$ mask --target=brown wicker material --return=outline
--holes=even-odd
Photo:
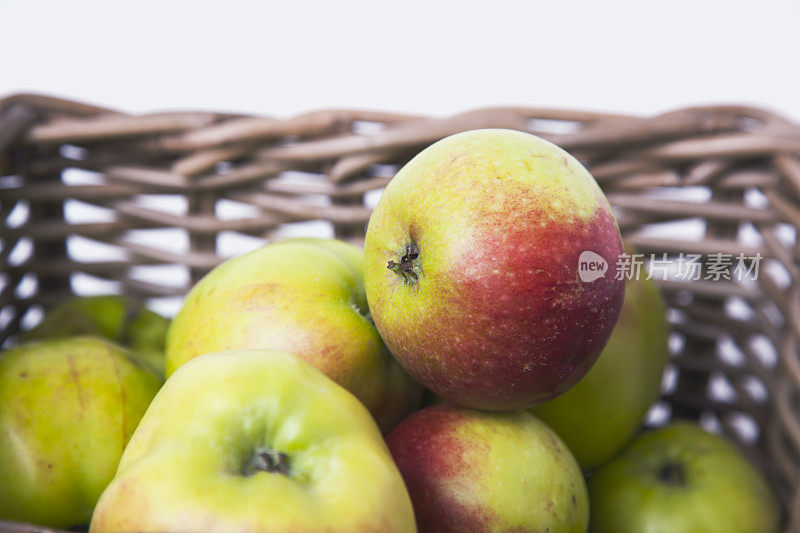
[[[154,299],[181,297],[196,279],[222,260],[220,244],[225,237],[248,236],[267,241],[286,235],[323,231],[356,242],[361,241],[377,193],[400,166],[423,147],[449,134],[476,128],[510,128],[533,132],[564,147],[586,164],[615,206],[625,241],[644,253],[762,254],[759,281],[743,284],[734,280],[665,281],[661,284],[670,307],[674,352],[662,402],[668,416],[699,419],[733,438],[765,470],[784,505],[787,530],[800,530],[800,160],[800,126],[762,109],[728,106],[683,109],[648,118],[622,115],[520,107],[481,109],[441,119],[361,110],[316,111],[286,119],[206,112],[181,112],[137,115],[36,95],[16,95],[0,100],[0,326],[0,341],[9,344],[34,313],[73,292],[80,274],[113,281],[112,289]],[[97,221],[68,221],[68,202],[78,201],[100,208]],[[71,242],[78,238],[107,245],[91,263],[76,257]],[[691,220],[697,230],[694,235],[673,229],[676,222]],[[85,181],[70,180],[70,168],[94,171]],[[245,217],[222,216],[225,204],[250,213]],[[153,198],[179,202],[178,211],[158,208]],[[175,276],[148,276],[170,264]],[[323,221],[310,228],[303,222]],[[174,228],[165,239],[164,228]]]

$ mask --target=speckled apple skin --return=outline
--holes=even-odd
[[[390,350],[415,379],[444,398],[463,406],[487,410],[509,410],[527,408],[557,396],[578,381],[592,366],[605,345],[619,316],[624,296],[624,282],[615,278],[615,266],[623,245],[611,207],[593,177],[575,158],[556,146],[532,135],[510,130],[475,130],[448,137],[427,148],[401,169],[383,193],[370,220],[365,243],[365,279],[368,302],[377,327]],[[579,280],[578,257],[587,249],[603,257],[609,265],[604,276],[591,282]],[[411,282],[386,267],[389,261],[399,262],[411,242],[418,246],[417,282]]]
[[[410,493],[419,532],[547,531],[552,532],[584,532],[588,524],[588,494],[582,474],[570,451],[548,426],[526,412],[498,413],[482,412],[441,403],[418,411],[395,428],[387,438],[389,448]]]

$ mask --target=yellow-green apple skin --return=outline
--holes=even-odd
[[[167,338],[167,375],[191,359],[208,352],[242,349],[275,349],[287,351],[305,360],[352,393],[368,407],[382,429],[388,430],[419,405],[422,390],[392,357],[370,319],[363,284],[363,251],[356,246],[336,240],[316,239],[294,239],[271,244],[246,255],[229,260],[209,273],[192,289],[170,327]]]
[[[123,455],[115,478],[101,497],[91,522],[90,532],[153,531],[328,531],[413,532],[415,528],[411,501],[380,432],[367,410],[354,396],[302,360],[280,351],[243,350],[202,355],[182,366],[168,380],[147,411]]]
[[[390,433],[387,440],[392,455],[404,479],[413,503],[418,527],[420,532],[481,532],[498,531],[585,532],[589,520],[587,490],[580,468],[564,443],[547,425],[525,411],[502,413],[477,411],[448,404],[438,404],[414,413]]]
[[[131,349],[136,357],[142,360],[162,376],[164,375],[164,357],[165,341],[169,320],[143,307],[138,300],[128,297],[116,295],[104,295],[100,296],[74,297],[60,303],[46,313],[42,321],[34,328],[22,334],[21,338],[24,342],[78,336],[99,336],[113,341]]]
[[[532,412],[553,428],[566,443],[585,472],[591,471],[605,463],[620,451],[636,434],[648,409],[659,397],[663,370],[669,358],[668,347],[669,326],[665,318],[665,304],[654,281],[642,278],[627,281],[622,312],[609,341],[598,360],[586,376],[572,388],[557,398],[532,408]]]
[[[0,353],[0,519],[28,522],[62,528],[88,524],[95,504],[101,493],[113,476],[125,446],[161,383],[151,370],[135,360],[128,351],[104,339],[89,337],[72,338],[28,343]]]
[[[474,130],[450,136],[423,150],[398,172],[383,192],[369,222],[365,244],[365,278],[367,295],[374,322],[390,350],[417,381],[451,402],[468,407],[491,411],[523,409],[551,399],[568,389],[591,368],[609,338],[622,306],[625,284],[614,275],[613,268],[622,249],[621,237],[611,207],[594,179],[574,157],[554,145],[527,133],[508,130]],[[598,277],[584,282],[579,275],[579,260],[584,252],[595,253],[593,263],[605,262],[608,269]]]
[[[733,445],[720,436],[708,433],[698,426],[687,422],[679,422],[637,437],[621,455],[592,475],[588,482],[591,505],[590,531],[598,533],[610,532],[687,533],[770,533],[779,531],[779,510],[777,502],[767,483],[758,470],[746,460]]]

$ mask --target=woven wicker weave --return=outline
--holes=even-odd
[[[762,254],[758,281],[708,280],[660,282],[670,307],[673,355],[660,411],[667,417],[695,418],[736,440],[769,477],[784,503],[787,530],[800,530],[800,158],[800,126],[762,109],[728,106],[683,109],[650,118],[535,108],[487,108],[441,119],[361,110],[319,111],[284,119],[206,112],[185,112],[131,115],[84,104],[35,95],[16,95],[0,100],[0,343],[13,343],[15,335],[45,307],[75,291],[86,276],[114,282],[108,288],[159,300],[183,296],[193,282],[228,255],[225,243],[243,239],[248,247],[291,234],[328,234],[360,242],[377,193],[407,159],[427,145],[447,135],[469,129],[489,127],[527,130],[559,144],[585,163],[615,206],[625,241],[646,254]],[[98,220],[74,221],[70,214],[76,204]],[[90,263],[76,251],[95,243]]]

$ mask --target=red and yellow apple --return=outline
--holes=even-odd
[[[609,203],[594,179],[574,157],[552,144],[527,133],[507,130],[476,130],[453,135],[425,149],[400,170],[384,191],[368,224],[365,248],[365,275],[367,296],[374,321],[389,349],[414,378],[444,398],[461,405],[486,410],[524,409],[548,400],[567,390],[588,372],[608,340],[623,303],[624,283],[612,272],[623,244]],[[599,276],[583,282],[579,274],[579,259],[583,252],[592,252],[593,264],[607,267]]]
[[[424,532],[467,531],[526,531],[585,532],[588,522],[587,490],[579,467],[566,446],[548,426],[525,411],[506,413],[481,412],[448,404],[440,404],[418,411],[400,424],[386,437],[389,448],[409,490],[419,530]]]
[[[277,349],[286,351],[304,359],[359,398],[373,414],[383,430],[387,431],[420,404],[422,390],[394,359],[384,344],[371,320],[364,291],[362,270],[363,250],[341,241],[320,239],[294,239],[271,244],[246,255],[229,260],[206,275],[190,292],[167,332],[166,368],[168,376],[186,362],[204,353],[240,349]]]

